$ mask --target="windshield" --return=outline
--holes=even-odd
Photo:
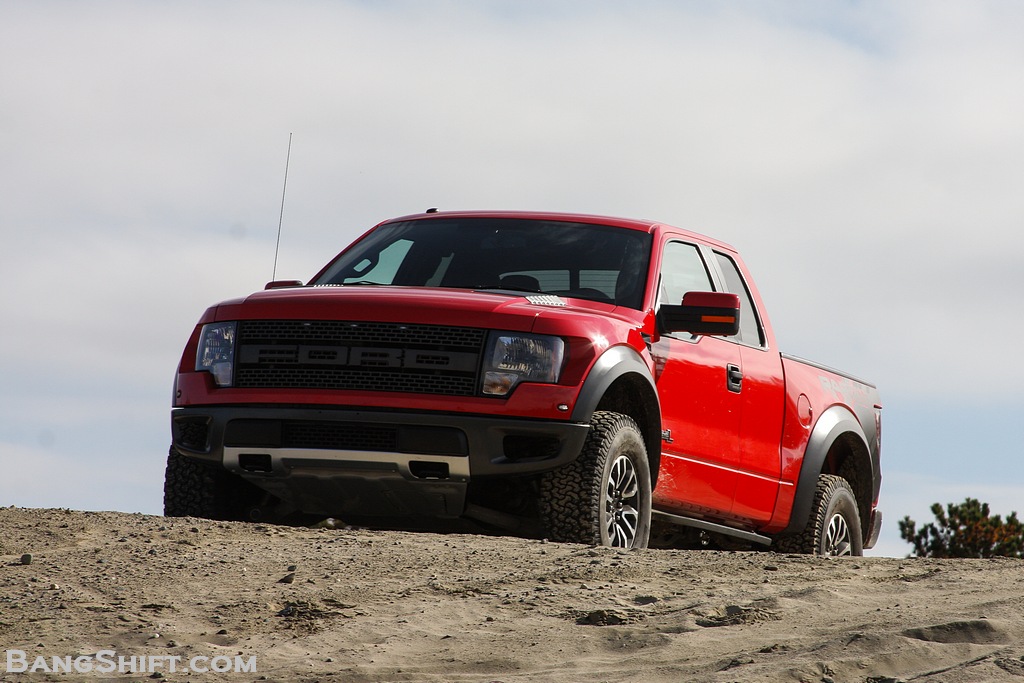
[[[652,239],[648,233],[624,228],[567,222],[520,219],[460,218],[400,222],[382,225],[336,259],[311,285],[390,285],[452,288],[493,289],[550,294],[641,308]]]

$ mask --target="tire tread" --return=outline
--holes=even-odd
[[[210,467],[181,455],[172,445],[169,451],[165,473],[164,490],[164,515],[170,517],[190,516],[214,519],[217,511],[216,484],[213,471]]]

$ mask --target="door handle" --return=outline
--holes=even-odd
[[[739,393],[742,388],[742,383],[743,375],[739,366],[734,364],[727,364],[727,386],[728,390],[735,393]]]

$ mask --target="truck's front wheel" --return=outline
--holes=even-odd
[[[591,421],[591,428],[580,455],[575,461],[542,477],[540,502],[541,518],[551,540],[628,548],[646,548],[649,540],[651,519],[651,477],[644,440],[635,422],[627,416],[612,412],[596,412]]]
[[[165,472],[164,495],[164,515],[170,517],[191,516],[219,520],[248,520],[247,513],[264,494],[255,487],[225,470],[213,467],[181,455],[172,446],[169,453]]]

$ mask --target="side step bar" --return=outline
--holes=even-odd
[[[709,532],[729,536],[764,545],[769,545],[773,542],[771,538],[751,532],[745,531],[699,519],[681,516],[657,510],[652,510],[652,517],[678,525],[694,527]]]

